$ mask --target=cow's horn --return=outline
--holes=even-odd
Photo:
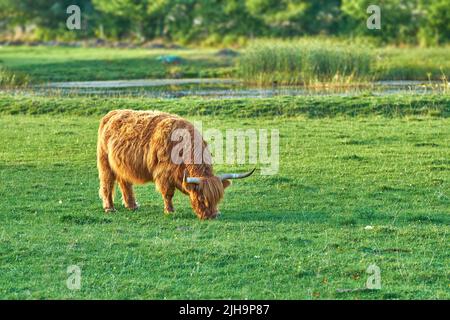
[[[187,183],[191,183],[198,184],[200,183],[200,178],[194,177],[187,177],[187,171],[185,170],[184,172],[183,181]]]
[[[219,177],[221,180],[230,179],[240,179],[248,177],[253,174],[256,169],[255,167],[254,169],[246,173],[237,173],[225,174],[219,175]]]

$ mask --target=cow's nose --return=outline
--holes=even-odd
[[[214,219],[218,218],[218,217],[220,214],[220,212],[213,212],[215,213],[211,213],[211,216],[210,214],[209,219]]]

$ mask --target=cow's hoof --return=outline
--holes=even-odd
[[[137,211],[135,210],[139,209],[139,203],[136,202],[135,204],[131,206],[127,206],[127,205],[125,206],[128,210],[133,211]]]
[[[172,208],[165,208],[164,210],[164,214],[168,215],[174,213],[175,210]]]
[[[104,209],[105,213],[112,213],[116,211],[116,209],[114,208],[106,208]]]

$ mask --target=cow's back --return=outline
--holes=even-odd
[[[165,140],[170,139],[170,133],[174,125],[182,119],[177,116],[157,111],[113,110],[103,117],[100,123],[98,139],[98,148],[107,154],[109,163],[112,169],[118,177],[133,183],[144,183],[153,180],[151,164],[155,159],[150,159],[156,150],[167,155],[168,150],[164,150],[165,146],[160,146],[154,145],[155,138],[159,140]]]

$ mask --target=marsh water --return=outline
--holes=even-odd
[[[223,98],[261,98],[279,96],[303,96],[328,95],[347,96],[365,94],[378,95],[401,94],[434,94],[448,91],[449,84],[442,82],[416,81],[383,81],[357,86],[322,86],[318,87],[288,86],[257,87],[246,85],[239,80],[227,79],[145,79],[141,80],[88,81],[82,82],[56,82],[33,86],[28,89],[34,94],[43,95],[57,94],[62,95],[94,95],[117,96],[134,96],[156,98],[165,98],[196,97],[225,99]]]

